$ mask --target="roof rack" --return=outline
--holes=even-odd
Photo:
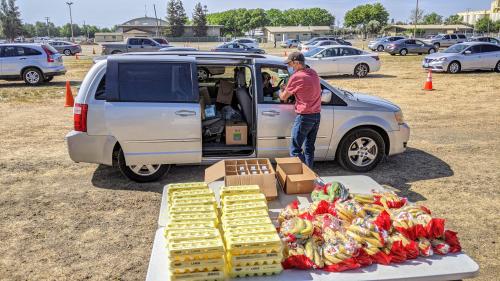
[[[121,54],[126,56],[141,55],[150,55],[154,56],[159,55],[185,56],[208,57],[212,57],[235,58],[247,59],[258,58],[267,58],[267,56],[262,54],[242,53],[217,52],[202,51],[159,51],[155,52],[136,52]]]

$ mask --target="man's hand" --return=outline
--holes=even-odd
[[[286,102],[286,101],[294,94],[290,92],[285,89],[281,89],[283,90],[281,91],[279,96],[281,100]]]

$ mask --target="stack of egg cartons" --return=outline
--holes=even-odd
[[[196,281],[194,280],[224,280],[225,272],[225,254],[223,241],[218,227],[219,225],[218,210],[214,194],[205,183],[186,183],[184,184],[172,184],[168,186],[168,214],[169,220],[165,230],[165,235],[167,242],[169,261],[170,278],[172,281],[177,280]]]
[[[226,257],[229,277],[241,277],[259,275],[270,275],[280,273],[282,270],[281,262],[282,258],[282,246],[281,241],[273,224],[269,217],[266,198],[260,191],[259,186],[255,185],[237,186],[223,187],[220,194],[221,200],[222,217],[221,218],[224,240],[226,248]]]

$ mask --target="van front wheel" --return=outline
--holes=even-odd
[[[121,171],[125,176],[131,180],[142,183],[151,182],[156,181],[165,175],[170,169],[170,165],[160,164],[153,164],[133,165],[127,166],[125,160],[124,154],[122,149],[120,149],[118,159],[118,165]]]

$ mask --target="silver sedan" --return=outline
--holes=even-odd
[[[433,71],[455,73],[468,70],[492,70],[500,72],[500,46],[491,43],[477,42],[468,42],[454,45],[441,52],[432,54],[426,56],[422,63],[423,68],[428,69],[432,69]]]

